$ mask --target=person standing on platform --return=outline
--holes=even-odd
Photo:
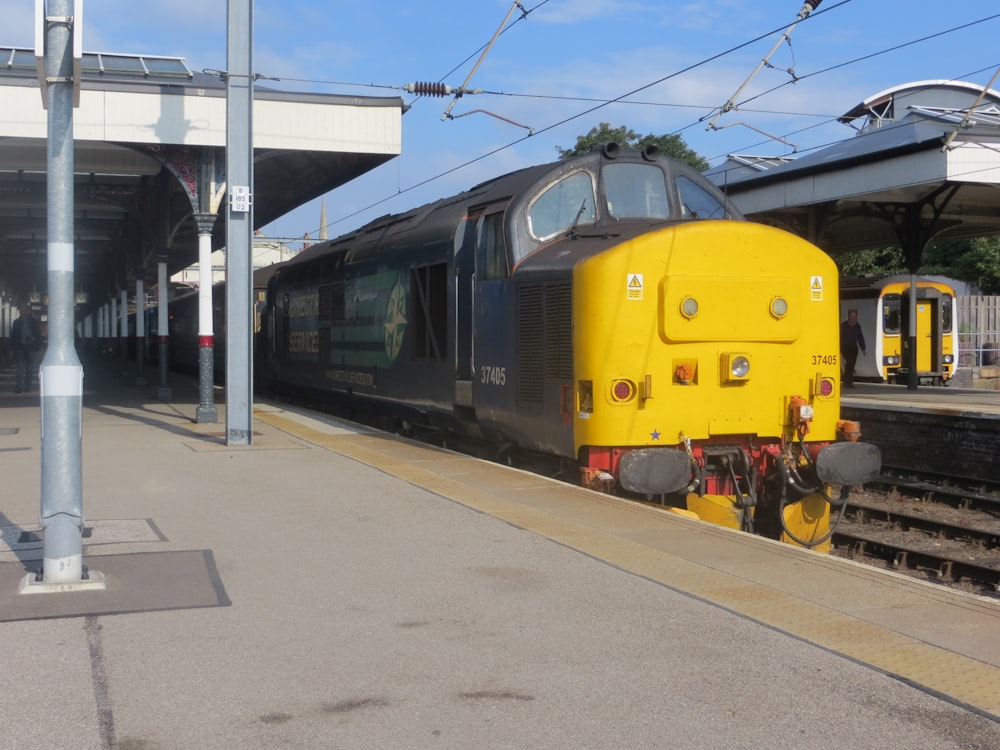
[[[35,355],[42,343],[42,333],[39,321],[35,318],[31,307],[27,304],[23,304],[20,309],[20,315],[11,325],[11,343],[14,350],[16,363],[15,392],[19,393],[31,390],[34,368]]]
[[[846,320],[841,323],[840,341],[843,369],[843,388],[854,388],[854,376],[858,354],[866,355],[866,345],[862,329],[858,322],[858,313],[856,309],[850,309]]]

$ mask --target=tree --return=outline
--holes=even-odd
[[[920,275],[940,275],[969,283],[986,295],[1000,295],[1000,237],[981,237],[972,239],[947,241],[933,244],[925,249],[919,271]],[[848,252],[838,255],[835,259],[842,276],[858,276],[907,273],[901,249],[896,246],[879,249],[867,249]]]
[[[838,254],[835,258],[841,276],[851,277],[905,273],[905,266],[902,251],[897,247],[855,250]]]
[[[578,136],[576,144],[573,148],[567,149],[556,147],[560,160],[589,152],[591,148],[613,142],[624,148],[642,149],[650,145],[658,147],[660,152],[684,162],[701,172],[709,167],[708,161],[688,147],[681,137],[676,134],[658,136],[651,134],[642,136],[625,126],[613,127],[608,123],[604,122],[591,129],[587,135]]]
[[[936,244],[928,248],[924,253],[922,273],[945,275],[971,284],[977,287],[982,295],[1000,295],[1000,238],[992,236]]]

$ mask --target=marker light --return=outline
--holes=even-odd
[[[786,315],[788,311],[788,303],[783,297],[775,297],[770,304],[770,311],[773,316],[780,319]]]
[[[690,319],[694,317],[698,314],[699,308],[698,302],[693,297],[685,297],[682,301],[680,307],[682,315]]]
[[[835,389],[833,380],[829,378],[818,378],[817,394],[822,397],[828,397],[833,395]]]
[[[613,381],[611,389],[612,399],[618,402],[623,402],[632,400],[635,396],[637,392],[636,385],[630,381],[622,379]]]

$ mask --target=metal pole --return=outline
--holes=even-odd
[[[907,386],[908,390],[917,390],[919,382],[917,367],[917,275],[913,271],[910,281],[908,307],[909,311],[908,332],[908,355],[906,359],[908,368]]]
[[[82,504],[82,410],[83,370],[73,343],[74,303],[74,210],[73,67],[71,35],[74,5],[72,0],[48,0],[45,21],[48,128],[47,166],[48,346],[40,370],[41,420],[41,524],[44,531],[43,580],[45,584],[83,581],[82,534],[84,522]]]
[[[168,307],[169,303],[168,274],[167,261],[158,261],[157,294],[157,325],[158,347],[159,383],[156,396],[161,400],[166,401],[172,400],[172,390],[169,384],[169,324]]]
[[[119,354],[121,359],[123,376],[128,376],[129,372],[128,342],[129,336],[129,328],[127,316],[127,309],[128,293],[127,288],[123,288],[120,292],[121,304],[120,302],[121,315],[120,335],[118,343],[119,347]]]
[[[214,360],[213,305],[212,292],[213,280],[211,234],[215,219],[215,214],[195,214],[199,236],[199,306],[198,329],[199,359],[199,405],[196,411],[196,422],[215,424],[218,420],[217,409],[214,402]]]
[[[116,298],[112,297],[109,302],[102,306],[102,310],[107,317],[107,324],[105,327],[105,332],[109,339],[110,343],[110,350],[115,351],[116,347],[120,347],[121,343],[118,339],[119,334],[118,319],[118,306]]]
[[[137,370],[136,385],[144,386],[148,383],[145,375],[146,355],[145,310],[145,302],[144,279],[136,279],[136,303],[135,307],[136,327],[136,363]],[[123,310],[123,319],[127,317],[127,310]]]
[[[227,210],[226,405],[227,445],[250,445],[252,441],[252,379],[251,356],[252,352],[251,299],[252,276],[251,252],[253,237],[253,156],[252,123],[253,87],[252,58],[253,0],[228,0],[227,85],[227,191],[229,199]]]

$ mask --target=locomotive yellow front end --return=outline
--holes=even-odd
[[[823,550],[829,547],[831,505],[841,500],[834,482],[847,486],[869,480],[878,470],[878,450],[857,441],[857,425],[840,423],[837,268],[821,250],[787,232],[744,222],[704,221],[678,224],[637,236],[580,264],[574,272],[574,348],[576,372],[575,440],[587,484],[598,487],[614,478],[615,486],[638,496],[656,500],[704,520]]]

